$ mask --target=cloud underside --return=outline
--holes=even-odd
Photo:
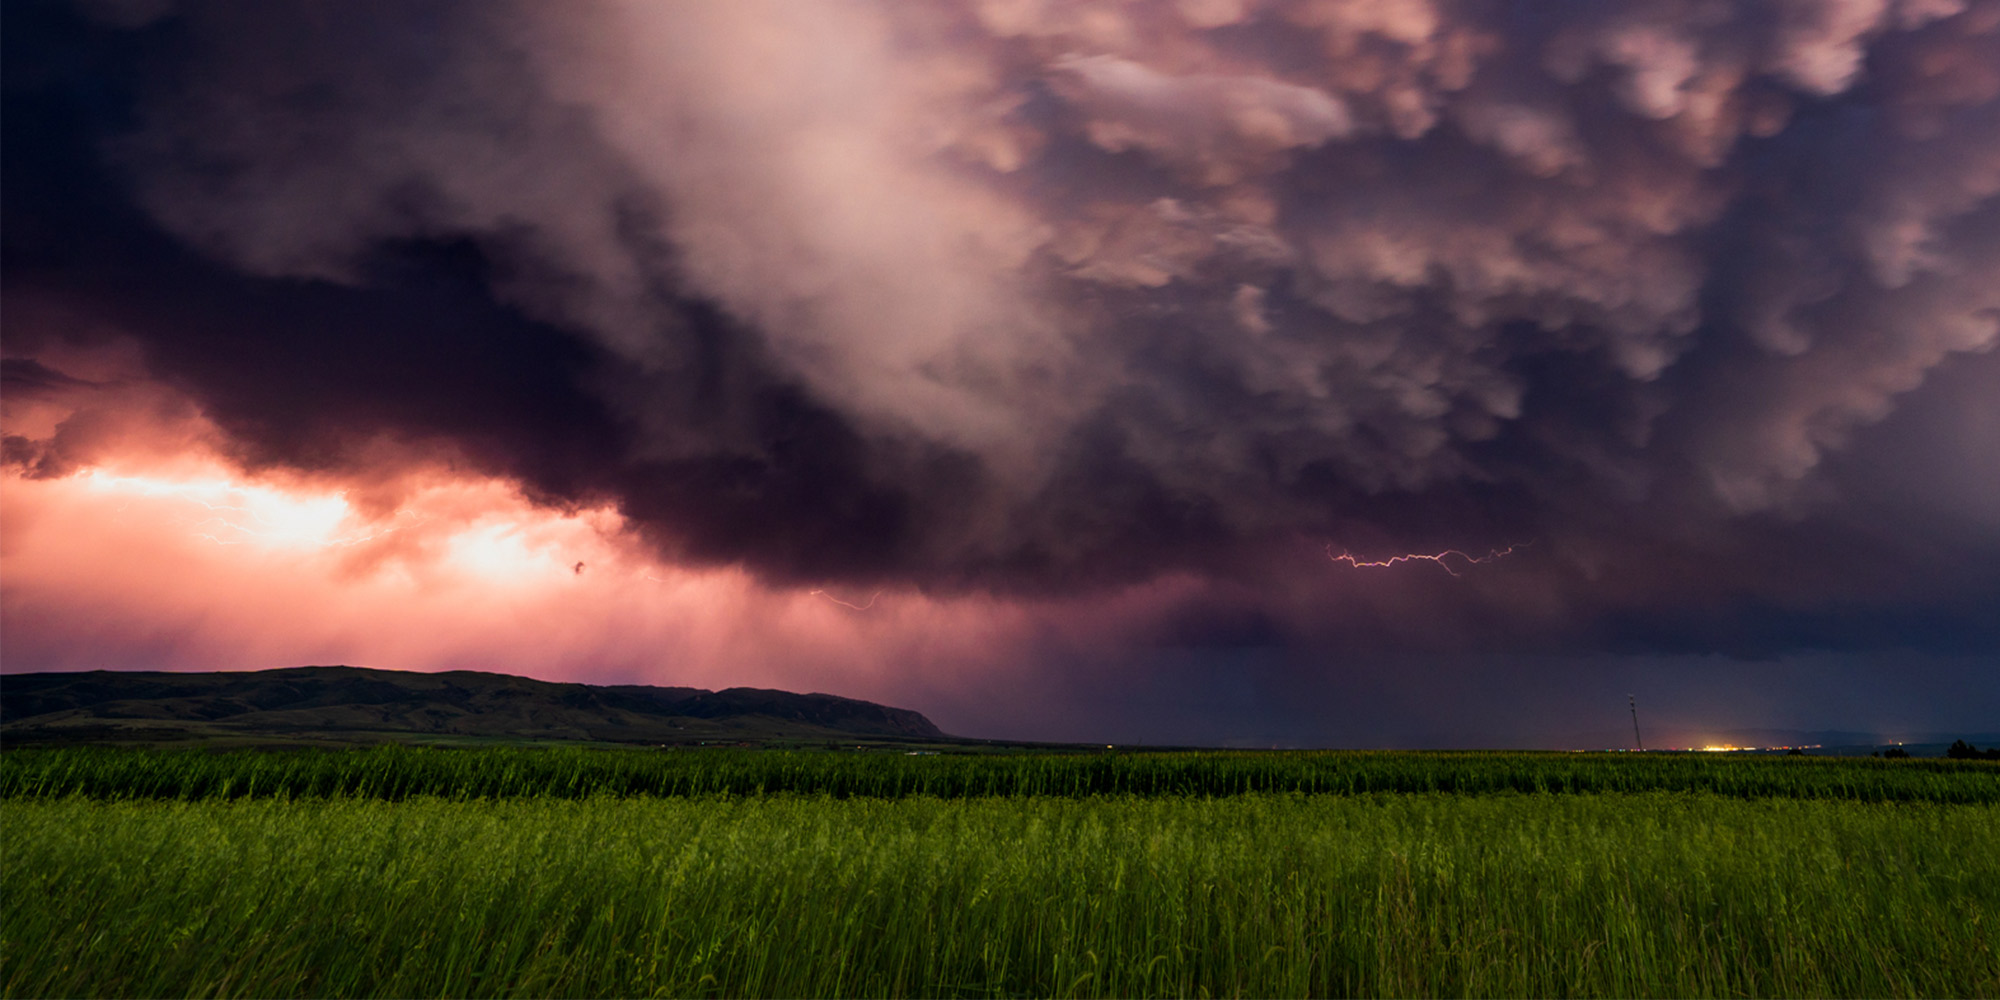
[[[66,414],[43,428],[9,427],[5,454],[18,475],[58,478],[168,426],[195,426],[244,468],[366,479],[403,463],[505,478],[550,510],[615,509],[632,542],[684,566],[738,566],[772,587],[854,586],[1029,600],[1088,598],[1171,577],[1203,580],[1198,612],[1176,613],[1165,642],[1262,643],[1323,634],[1432,648],[1634,647],[1755,652],[1881,644],[2000,650],[2000,481],[2000,79],[2000,1],[1828,0],[1505,4],[1435,0],[1193,0],[1147,3],[951,3],[96,4],[48,15],[47,51],[90,51],[83,64],[11,52],[8,134],[8,398]],[[1457,549],[1474,557],[1513,546],[1510,556],[1472,566],[1359,569],[1353,562]],[[105,379],[63,359],[126,345],[138,361]]]

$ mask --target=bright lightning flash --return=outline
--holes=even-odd
[[[223,546],[248,543],[270,548],[314,549],[358,545],[398,530],[397,524],[365,531],[341,533],[354,512],[341,492],[314,496],[295,496],[270,487],[218,479],[175,480],[110,474],[102,470],[90,470],[81,475],[90,491],[176,500],[197,506],[208,515],[192,523],[194,536]],[[409,512],[398,511],[399,520]]]
[[[1523,546],[1518,544],[1491,550],[1485,556],[1474,556],[1459,549],[1449,549],[1434,553],[1408,553],[1377,560],[1363,560],[1349,552],[1335,553],[1331,544],[1326,547],[1327,556],[1335,563],[1345,563],[1354,568],[1361,569],[1388,568],[1399,564],[1420,561],[1427,561],[1435,564],[1453,576],[1461,575],[1453,568],[1451,560],[1456,560],[1467,566],[1491,562],[1507,556]]]
[[[523,508],[509,485],[495,481],[430,483],[416,490],[388,517],[371,517],[354,507],[344,490],[289,489],[285,485],[241,480],[211,471],[192,476],[137,475],[93,468],[73,478],[83,491],[110,501],[118,518],[166,526],[200,542],[250,552],[314,553],[356,549],[397,534],[422,536],[397,552],[404,565],[447,566],[463,577],[488,581],[546,580],[554,573],[573,579],[582,575],[576,552],[601,553],[601,540],[616,531],[616,522],[603,510],[556,516]]]

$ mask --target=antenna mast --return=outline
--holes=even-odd
[[[1628,694],[1628,701],[1630,708],[1633,722],[1635,741],[1635,746],[1639,751],[1643,751],[1643,742],[1640,736],[1640,731],[1636,713],[1636,697]]]

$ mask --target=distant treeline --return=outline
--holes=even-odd
[[[2000,760],[2000,747],[1983,751],[1961,739],[1955,741],[1946,751],[1943,756],[1952,760]],[[1873,757],[1902,760],[1912,758],[1911,754],[1900,745],[1871,753]],[[1793,750],[1794,755],[1800,751]]]
[[[1228,752],[978,755],[733,750],[657,751],[626,749],[450,749],[385,746],[358,750],[214,751],[101,748],[19,748],[0,753],[0,797],[124,799],[345,798],[396,800],[417,797],[467,799],[796,794],[870,798],[1037,796],[1224,796],[1255,792],[1307,794],[1701,792],[1747,797],[1958,803],[2000,803],[2000,776],[1987,766],[1952,760],[1555,753]]]

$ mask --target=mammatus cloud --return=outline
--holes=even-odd
[[[1762,652],[1811,645],[2000,644],[1975,609],[2000,593],[2000,534],[1956,472],[1957,443],[1918,439],[1885,487],[1866,438],[1916,435],[1898,408],[2000,395],[1987,354],[2000,337],[2000,0],[1494,3],[1360,0],[852,3],[177,5],[101,21],[92,31],[146,54],[119,65],[130,108],[67,125],[110,203],[80,233],[9,243],[10,355],[23,401],[83,392],[54,358],[80,341],[130,343],[157,404],[198,409],[222,451],[249,468],[360,476],[400,462],[501,478],[548,511],[604,509],[668,563],[741,569],[768,586],[1004,596],[1106,594],[1168,578],[1205,581],[1189,601],[1221,631],[1425,647],[1656,646]],[[73,417],[9,435],[9,460],[34,477],[79,467],[98,411],[80,403]],[[1502,551],[1520,550],[1460,577],[1362,565],[1409,553]],[[85,197],[35,174],[55,204]],[[1975,513],[1919,525],[1916,509]]]

